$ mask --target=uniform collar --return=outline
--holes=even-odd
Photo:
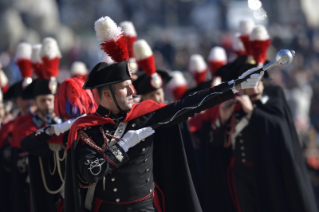
[[[117,114],[113,114],[111,111],[104,107],[100,105],[99,106],[95,113],[100,116],[107,118],[111,118],[112,120],[116,122],[123,121],[125,119],[127,111],[123,111]]]

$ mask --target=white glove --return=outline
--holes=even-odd
[[[71,119],[62,123],[58,124],[54,124],[53,126],[55,135],[59,136],[60,134],[65,132],[69,130],[74,122],[79,118],[86,116],[86,114],[84,114],[80,116],[75,119]]]
[[[257,86],[259,81],[263,76],[264,75],[264,71],[259,72],[261,73],[256,73],[251,75],[247,80],[241,83],[241,88],[244,89],[253,88]],[[242,74],[238,79],[242,79],[259,69],[261,69],[257,67],[255,68],[250,69]]]
[[[128,150],[128,149],[134,146],[140,142],[141,140],[146,138],[151,135],[155,132],[151,127],[147,127],[137,130],[131,130],[125,133],[121,140],[118,143],[123,149],[126,153]]]

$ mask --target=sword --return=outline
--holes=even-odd
[[[193,105],[194,106],[188,106],[178,111],[173,116],[155,124],[151,126],[154,130],[162,125],[168,124],[180,116],[191,110],[195,109],[202,105],[204,103],[219,95],[224,93],[229,90],[234,86],[240,84],[248,79],[253,74],[268,70],[275,66],[284,66],[288,65],[292,62],[295,55],[295,51],[292,50],[282,49],[277,54],[274,60],[273,60],[259,69],[255,71],[243,78],[234,80],[234,84],[231,84],[225,87],[218,92],[215,92],[208,95],[198,103]]]

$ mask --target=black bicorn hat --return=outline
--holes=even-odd
[[[111,64],[109,66],[107,63],[103,62],[98,63],[92,70],[89,74],[83,86],[83,89],[91,89],[103,86],[114,84],[128,80],[132,79],[131,69],[128,61],[123,61],[123,62]]]
[[[158,88],[153,87],[151,82],[152,78],[144,72],[138,72],[138,77],[133,83],[135,89],[137,93],[137,94],[142,95],[149,93],[158,89]],[[164,88],[172,78],[168,72],[166,71],[160,70],[155,71],[159,74],[162,79],[162,83],[161,87]]]
[[[40,95],[48,95],[50,94],[55,95],[56,92],[59,86],[59,82],[58,84],[55,78],[53,79],[36,79],[23,90],[22,94],[22,98],[27,100],[28,99],[32,99]]]
[[[4,100],[8,100],[17,98],[22,96],[23,88],[22,83],[23,83],[22,79],[21,81],[19,81],[10,86],[7,92],[5,94],[4,92],[3,98]]]

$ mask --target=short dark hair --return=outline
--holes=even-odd
[[[104,89],[105,90],[110,90],[109,86],[113,86],[112,85],[109,85],[105,86],[97,87],[98,95],[99,93],[99,98],[102,99]]]

